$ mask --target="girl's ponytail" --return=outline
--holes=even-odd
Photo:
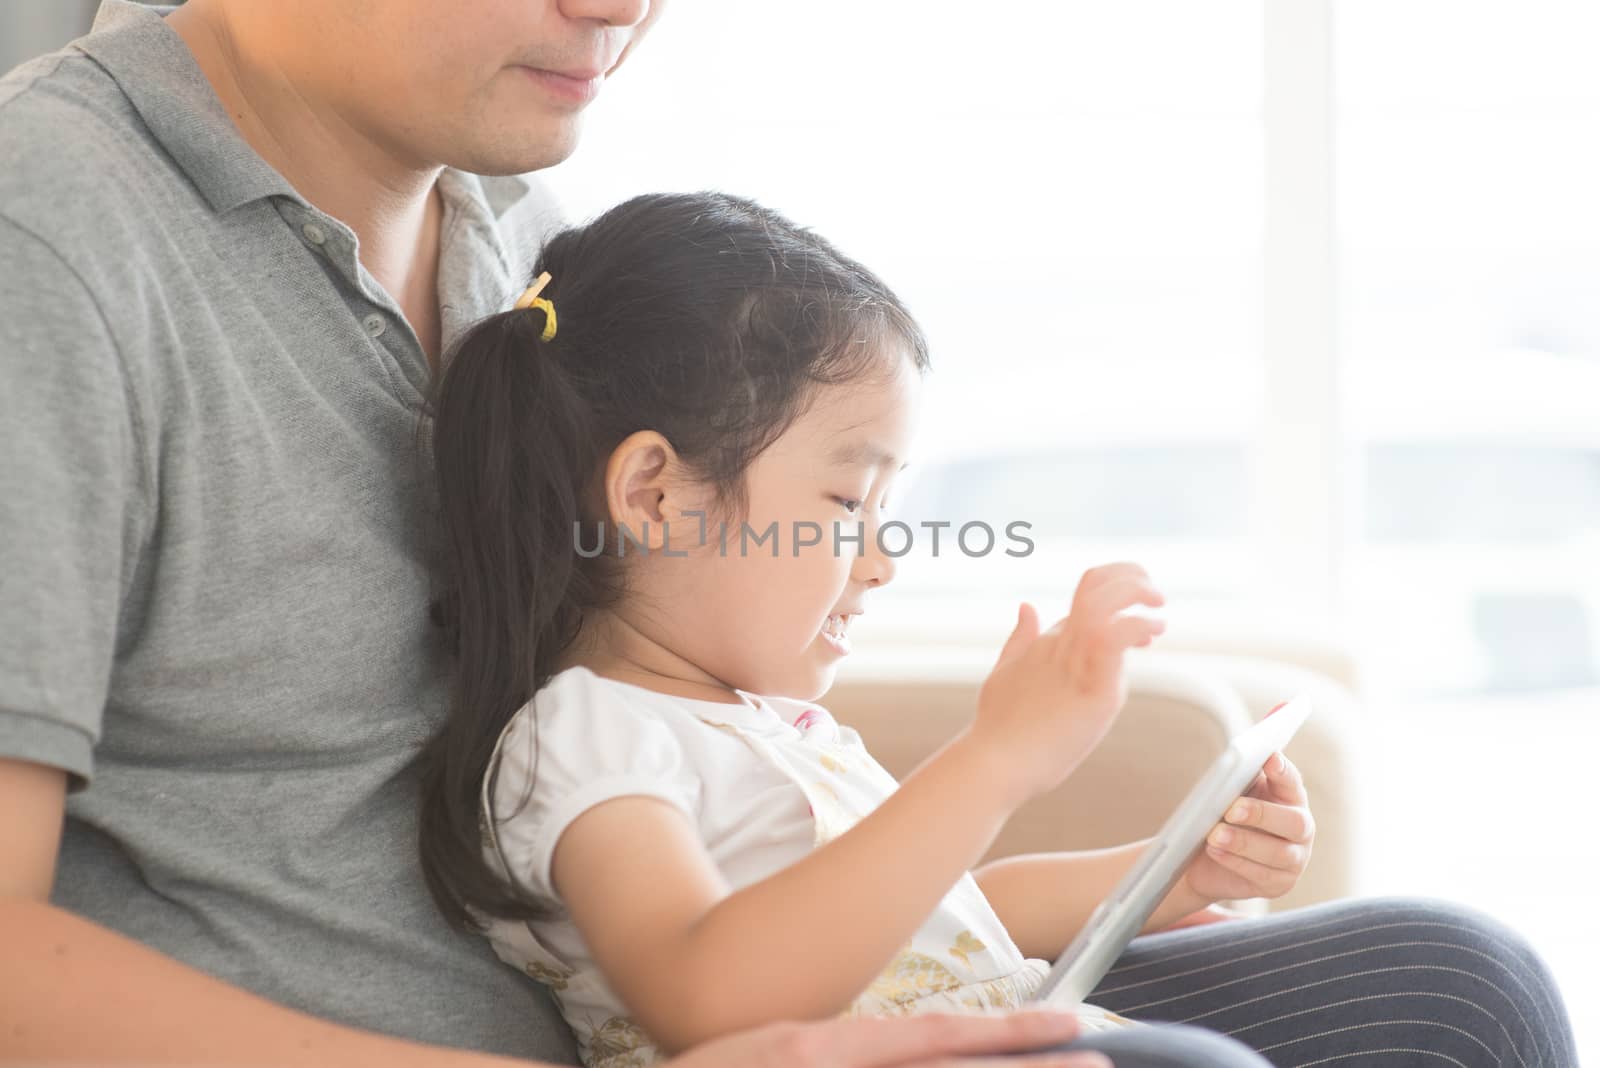
[[[476,325],[455,350],[439,384],[434,405],[432,442],[445,573],[438,608],[455,656],[448,721],[426,747],[422,756],[421,860],[429,889],[446,918],[459,928],[475,923],[468,907],[515,919],[537,915],[538,910],[516,895],[484,860],[480,826],[480,790],[497,738],[512,715],[549,679],[557,657],[577,633],[582,608],[595,594],[593,577],[579,570],[572,540],[579,515],[578,485],[593,462],[593,438],[585,402],[556,360],[557,341],[544,341],[548,319],[540,308],[502,312]]]

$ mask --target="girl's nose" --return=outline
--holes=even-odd
[[[864,532],[862,551],[853,562],[851,570],[852,578],[870,587],[886,585],[893,580],[897,569],[896,559],[881,551],[878,541],[878,526],[870,523]]]

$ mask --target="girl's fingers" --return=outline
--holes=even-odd
[[[1255,896],[1275,896],[1285,892],[1297,882],[1298,870],[1288,870],[1272,867],[1215,845],[1208,840],[1205,850],[1207,856],[1221,866],[1248,880],[1256,892]]]
[[[1275,753],[1264,765],[1241,796],[1294,806],[1305,806],[1309,804],[1303,781],[1297,768],[1280,753]]]
[[[1037,612],[1030,603],[1024,602],[1019,607],[1017,623],[999,655],[997,664],[1002,664],[1022,654],[1039,636],[1040,630]]]
[[[1091,583],[1087,575],[1075,593],[1069,612],[1069,618],[1090,623],[1110,617],[1119,611],[1138,603],[1148,604],[1152,607],[1159,607],[1166,602],[1142,568],[1101,578]]]
[[[1207,847],[1217,847],[1232,855],[1253,861],[1268,869],[1297,874],[1304,869],[1308,858],[1307,846],[1262,831],[1220,824],[1207,837]]]
[[[1124,561],[1095,567],[1085,572],[1080,579],[1075,596],[1074,601],[1110,582],[1123,578],[1132,577],[1148,581],[1149,577],[1144,568],[1136,563]]]
[[[1309,809],[1303,806],[1288,806],[1249,797],[1236,801],[1224,816],[1225,825],[1257,830],[1292,843],[1305,844],[1311,842],[1315,835],[1315,821]]]
[[[1127,616],[1114,621],[1106,628],[1106,642],[1105,651],[1121,651],[1129,648],[1145,646],[1165,631],[1164,621],[1134,616]]]
[[[1053,637],[1048,653],[1049,659],[1063,666],[1069,673],[1084,672],[1120,671],[1123,653],[1131,648],[1147,646],[1166,629],[1164,621],[1138,616],[1125,616],[1107,623],[1089,642],[1080,632],[1068,632]]]
[[[1163,595],[1145,580],[1126,578],[1107,583],[1088,597],[1075,603],[1072,614],[1054,624],[1044,636],[1050,640],[1049,654],[1053,660],[1064,660],[1145,645],[1165,630],[1165,623],[1144,615],[1118,615],[1123,611],[1136,605],[1159,607],[1165,603]]]
[[[1137,576],[1125,576],[1105,583],[1084,597],[1081,605],[1074,605],[1073,616],[1091,625],[1098,621],[1112,618],[1118,613],[1139,605],[1155,608],[1165,605],[1165,598],[1148,577],[1141,574]]]
[[[1304,805],[1308,803],[1302,776],[1297,767],[1281,752],[1276,752],[1266,762],[1263,771],[1266,776],[1272,799],[1288,805]]]

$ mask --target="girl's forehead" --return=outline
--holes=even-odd
[[[824,445],[840,459],[877,459],[873,452],[889,451],[903,453],[914,430],[921,388],[920,374],[908,364],[845,382],[820,386],[803,412],[784,436],[796,444]]]

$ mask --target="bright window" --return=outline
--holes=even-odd
[[[574,215],[587,216],[636,191],[714,187],[754,196],[821,230],[887,278],[924,322],[936,350],[923,452],[897,507],[900,519],[1031,523],[1028,558],[917,549],[862,625],[888,640],[991,636],[1021,595],[1061,605],[1084,566],[1122,557],[1144,561],[1172,596],[1175,619],[1308,623],[1356,646],[1373,677],[1415,693],[1592,683],[1600,612],[1600,251],[1600,158],[1590,150],[1600,114],[1600,69],[1584,52],[1600,25],[1593,5],[1350,0],[1344,3],[1150,0],[1112,5],[1037,0],[990,19],[923,3],[819,0],[804,5],[682,4],[598,103],[582,152],[551,175]]]
[[[1338,6],[1335,27],[1341,328],[1352,420],[1366,463],[1365,515],[1353,548],[1351,605],[1364,624],[1369,664],[1398,683],[1439,688],[1506,690],[1594,684],[1600,622],[1600,253],[1600,156],[1593,150],[1600,123],[1600,70],[1589,46],[1600,37],[1600,9],[1591,3],[1458,3],[1447,0],[1363,0]]]

